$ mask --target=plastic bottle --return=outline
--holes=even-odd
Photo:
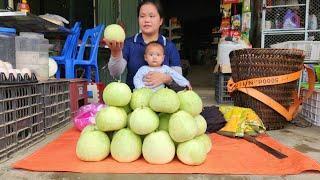
[[[22,3],[20,5],[20,11],[23,12],[28,12],[29,13],[30,12],[30,8],[27,2],[27,0],[22,0]]]
[[[275,20],[275,28],[277,29],[281,29],[282,27],[282,21],[279,13],[277,13]]]
[[[316,30],[318,28],[317,17],[313,14],[309,16],[309,29],[314,30]]]

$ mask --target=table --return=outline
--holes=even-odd
[[[53,23],[46,20],[30,13],[29,13],[17,11],[13,12],[0,12],[0,26],[15,28],[17,32],[28,32],[47,33],[51,33],[49,32],[56,33],[69,33],[70,29],[64,27]]]

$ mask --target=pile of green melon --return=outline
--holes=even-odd
[[[209,136],[205,134],[207,124],[204,118],[200,114],[202,110],[203,106],[201,99],[194,91],[188,90],[181,91],[177,93],[170,89],[164,88],[154,92],[152,90],[144,88],[135,90],[132,94],[130,89],[126,84],[118,82],[113,82],[106,87],[103,93],[103,97],[104,101],[108,106],[100,110],[96,116],[96,124],[87,126],[82,132],[77,143],[76,152],[78,158],[84,161],[100,161],[106,158],[111,154],[112,158],[120,162],[131,162],[137,160],[142,156],[148,163],[155,164],[165,164],[171,162],[175,156],[183,163],[189,165],[199,165],[206,161],[207,154],[211,149],[212,144]]]

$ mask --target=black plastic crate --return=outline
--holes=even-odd
[[[43,115],[42,111],[31,116],[29,119],[30,126],[27,128],[19,130],[17,135],[17,139],[18,143],[15,149],[15,151],[16,151],[30,147],[34,144],[38,142],[43,139],[44,139],[45,135],[44,128]]]
[[[24,149],[30,147],[41,140],[45,137],[44,128],[43,115],[42,111],[41,111],[23,119],[18,120],[15,124],[16,124],[16,129],[13,133],[16,139],[15,142],[15,146],[12,146],[7,153],[7,157],[10,157],[11,154],[19,150]],[[12,130],[14,126],[9,128],[11,128],[10,132]]]
[[[0,138],[4,137],[6,135],[5,131],[6,133],[6,129],[4,128],[6,128],[4,124],[2,125],[0,125]],[[0,147],[0,149],[1,149],[1,148]]]
[[[26,128],[21,129],[18,131],[17,132],[17,138],[18,144],[24,143],[24,142],[29,140],[32,136],[32,132],[30,127],[26,127]]]
[[[55,95],[45,95],[44,97],[43,95],[43,100],[44,106],[48,106],[52,104],[54,104],[58,102],[57,96]]]
[[[58,114],[54,116],[45,118],[45,132],[46,134],[50,134],[50,133],[54,132],[60,128],[61,128],[70,122],[71,118],[70,113],[70,108],[63,113]],[[68,114],[67,118],[66,115],[66,114]]]
[[[41,87],[43,93],[42,100],[44,104],[43,108],[44,116],[44,123],[45,133],[50,133],[59,128],[62,121],[70,116],[68,112],[70,112],[70,108],[69,87],[69,81],[65,80],[54,80],[52,81],[48,81],[42,82]]]
[[[0,138],[0,162],[5,159],[7,158],[7,148],[6,150],[7,146],[6,144],[7,142],[7,138],[4,136]]]
[[[59,124],[61,119],[65,118],[65,112],[63,111],[61,112],[59,112],[54,114],[50,116],[46,116],[44,119],[45,131],[47,133],[51,133],[52,130]]]
[[[17,120],[16,121],[17,129],[18,131],[28,128],[30,128],[32,123],[30,119],[30,116],[24,116],[24,117]]]
[[[215,75],[215,100],[220,104],[232,104],[233,102],[232,98],[228,92],[227,89],[227,83],[231,76],[231,74],[217,73]]]
[[[10,134],[12,135],[7,135],[3,137],[0,138],[0,162],[7,159],[9,155],[13,153],[15,148],[16,146],[17,148],[17,137],[15,133]]]
[[[53,105],[48,106],[44,108],[44,116],[47,117],[51,116],[57,113],[57,107],[54,103]]]
[[[43,113],[41,110],[37,113],[33,114],[30,118],[32,134],[33,137],[38,135],[39,134],[44,134],[44,124]]]
[[[41,84],[42,94],[45,96],[56,95],[62,93],[64,93],[68,92],[69,94],[69,81],[67,80],[51,80],[47,81],[42,81]]]
[[[40,113],[44,113],[42,111],[42,103],[41,105],[37,104],[35,104],[30,107],[31,111],[31,115],[35,115]]]
[[[70,109],[71,112],[70,101],[66,101],[65,104],[65,109]]]
[[[30,106],[30,112],[28,116],[22,116],[21,118],[17,119],[16,118],[17,130],[17,139],[18,143],[16,149],[15,148],[16,151],[30,146],[35,143],[43,137],[44,137],[44,125],[43,119],[42,104],[34,104]],[[38,96],[38,100],[34,102],[39,102],[41,98],[41,96]]]
[[[1,133],[0,140],[0,160],[2,159],[1,157],[8,154],[8,150],[13,149],[17,144],[17,135],[16,137],[17,128],[16,123],[12,123],[7,125],[5,124],[1,126],[1,131],[4,131]]]
[[[62,101],[56,104],[56,106],[57,112],[61,112],[65,111],[66,107],[65,106],[65,101]]]
[[[15,120],[17,120],[25,117],[30,116],[31,112],[31,108],[29,107],[26,107],[22,108],[16,109],[16,115]]]
[[[70,102],[68,101],[63,101],[63,102],[52,105],[44,108],[44,121],[45,129],[50,129],[45,131],[46,133],[50,133],[54,127],[58,127],[57,124],[59,124],[61,120],[70,117],[70,105],[69,107]]]
[[[10,85],[4,86],[0,86],[0,151],[0,160],[3,160],[9,157],[12,153],[17,151],[19,144],[24,143],[30,140],[32,136],[32,128],[33,124],[32,119],[34,116],[38,116],[42,115],[41,105],[42,107],[41,98],[41,93],[40,89],[39,84],[35,83],[30,84]],[[42,128],[42,133],[35,134],[34,136],[44,135],[44,131]],[[40,116],[38,122],[44,121]],[[41,132],[41,130],[38,131]]]

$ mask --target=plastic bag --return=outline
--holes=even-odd
[[[55,24],[62,26],[64,26],[64,22],[66,24],[69,24],[69,21],[65,19],[65,18],[58,15],[52,14],[47,14],[49,13],[43,15],[39,15],[39,17],[40,17]]]
[[[258,116],[252,109],[239,107],[235,106],[220,106],[219,109],[223,114],[226,121],[227,121],[226,125],[217,133],[227,136],[236,137],[243,137],[245,133],[246,134],[254,136],[258,134],[265,133],[266,129],[262,121]]]
[[[300,28],[300,18],[296,12],[297,11],[293,11],[290,9],[288,9],[284,17],[284,19],[283,28],[285,29]]]
[[[91,104],[83,106],[78,110],[74,118],[73,117],[74,126],[80,131],[82,131],[86,126],[91,124],[95,124],[95,117],[97,112],[101,110],[100,109],[106,106],[105,104],[95,103],[93,104]]]
[[[309,21],[308,19],[309,23],[307,24],[309,24],[308,29],[314,30],[318,29],[318,26],[317,19],[316,15],[312,14],[313,15],[309,15]]]
[[[217,132],[219,130],[224,127],[227,122],[226,121],[223,115],[219,110],[219,107],[213,106],[206,106],[208,107],[204,107],[202,112],[201,113],[201,114],[205,119],[207,123],[207,127],[206,132],[209,133]]]

